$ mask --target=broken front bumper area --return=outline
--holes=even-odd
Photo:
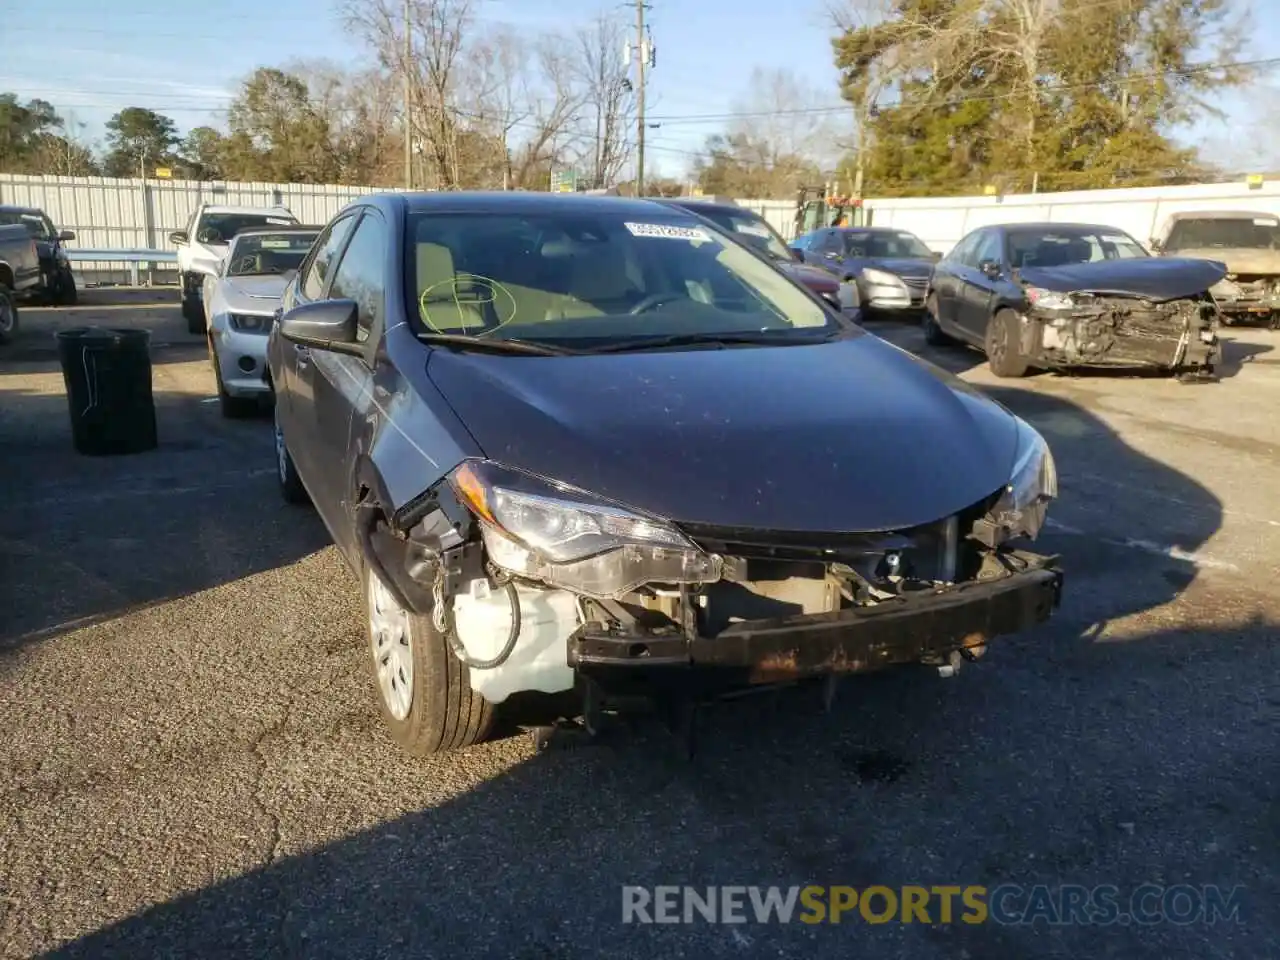
[[[718,675],[728,685],[774,683],[808,677],[866,672],[897,664],[943,662],[956,651],[980,651],[992,637],[1019,632],[1047,620],[1060,601],[1063,577],[1055,558],[1015,551],[1022,569],[997,579],[972,581],[838,612],[734,623],[711,638],[677,631],[654,633],[613,629],[591,621],[582,626],[569,638],[568,664],[587,673],[620,674],[690,670]]]
[[[1076,294],[1077,305],[1069,310],[1031,310],[1027,316],[1038,328],[1033,339],[1034,365],[1044,368],[1150,368],[1211,371],[1219,361],[1221,348],[1217,333],[1220,317],[1217,306],[1207,296],[1159,303],[1132,297]]]

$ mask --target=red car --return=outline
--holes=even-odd
[[[839,280],[826,270],[805,264],[799,260],[781,236],[762,216],[727,199],[711,198],[682,197],[678,198],[663,198],[661,202],[679,207],[711,221],[741,242],[755,249],[773,260],[781,271],[809,289],[841,313],[853,312],[857,308],[851,303],[847,308],[842,302]]]

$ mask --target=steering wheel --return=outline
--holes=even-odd
[[[675,292],[664,292],[650,295],[645,297],[628,311],[629,315],[638,315],[662,304],[676,300],[685,299],[685,295]]]
[[[232,273],[251,273],[258,272],[259,263],[259,259],[256,255],[248,254],[240,257],[232,266]]]

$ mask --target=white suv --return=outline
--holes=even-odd
[[[189,221],[186,229],[170,233],[169,238],[177,247],[182,312],[190,333],[199,334],[205,332],[205,317],[202,302],[202,285],[205,275],[217,273],[220,261],[227,255],[231,238],[241,230],[254,227],[295,225],[299,222],[287,208],[280,206],[266,208],[204,204],[196,208]]]

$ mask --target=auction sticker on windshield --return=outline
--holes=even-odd
[[[625,222],[623,226],[636,237],[653,237],[688,240],[693,241],[710,241],[711,237],[702,228],[692,227],[684,227],[656,224]]]
[[[292,245],[289,240],[280,240],[266,239],[261,242],[261,247],[265,249],[289,249]]]
[[[771,234],[767,229],[753,224],[736,224],[735,227],[736,232],[764,238],[768,238]]]
[[[1253,221],[1253,225],[1274,227],[1280,224],[1277,220],[1268,218],[1255,218]]]

